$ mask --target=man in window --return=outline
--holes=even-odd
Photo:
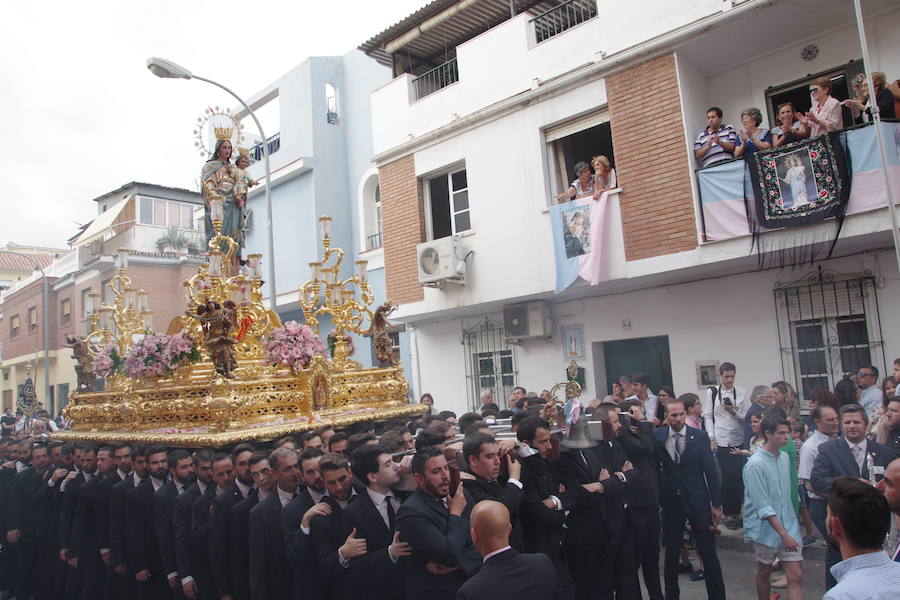
[[[721,161],[732,159],[737,141],[737,135],[732,125],[722,125],[722,110],[717,107],[712,107],[706,112],[708,126],[698,134],[694,143],[694,153],[701,167],[706,167]]]

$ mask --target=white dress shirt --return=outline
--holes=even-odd
[[[293,491],[286,491],[282,489],[276,485],[278,497],[282,507],[283,508],[292,500],[295,495]]]
[[[741,447],[744,441],[745,427],[745,415],[752,404],[744,389],[736,386],[727,390],[720,386],[716,388],[708,389],[703,404],[703,414],[706,429],[711,441],[715,441],[718,447]],[[730,397],[735,415],[725,409],[723,400]],[[712,389],[719,390],[713,404]]]
[[[802,481],[809,481],[811,477],[811,472],[819,451],[819,445],[830,440],[828,436],[816,430],[812,434],[802,445],[799,458],[798,478]],[[810,498],[824,500],[819,495],[814,493],[807,488],[807,492]]]

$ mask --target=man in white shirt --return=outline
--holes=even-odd
[[[659,426],[660,421],[657,417],[658,409],[658,397],[651,392],[649,388],[649,376],[645,373],[635,373],[632,377],[632,390],[633,394],[625,399],[636,398],[641,401],[643,408],[643,412],[648,422],[652,422],[654,426]]]
[[[869,365],[859,369],[856,379],[860,392],[859,404],[865,409],[869,419],[871,421],[874,415],[875,409],[882,405],[883,393],[878,385],[879,370],[874,366]]]
[[[722,362],[719,368],[721,385],[708,388],[703,408],[704,423],[722,474],[721,482],[722,504],[725,526],[733,530],[742,526],[741,517],[741,508],[744,494],[742,472],[746,457],[733,451],[743,447],[745,424],[744,420],[751,403],[745,390],[734,385],[736,366],[731,362]]]
[[[823,538],[828,539],[826,528],[827,500],[815,492],[810,481],[813,466],[821,444],[836,438],[839,422],[837,411],[829,405],[819,405],[813,412],[816,429],[808,439],[804,442],[800,452],[798,475],[799,480],[806,488],[809,499],[809,508],[812,519]]]

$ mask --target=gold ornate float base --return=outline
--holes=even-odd
[[[337,366],[316,356],[307,368],[295,373],[266,366],[247,366],[238,368],[235,380],[217,376],[211,363],[201,363],[175,373],[171,378],[155,380],[114,380],[108,382],[107,391],[73,394],[65,411],[72,424],[71,429],[53,434],[54,439],[112,443],[122,441],[163,444],[180,447],[222,447],[245,441],[264,441],[328,425],[339,428],[363,421],[381,421],[421,414],[425,407],[407,404],[408,383],[402,375],[402,367],[366,368],[346,364]]]

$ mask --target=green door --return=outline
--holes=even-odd
[[[671,365],[668,340],[667,336],[651,337],[612,341],[603,343],[604,360],[607,379],[607,394],[613,382],[618,380],[619,376],[623,374],[646,373],[650,380],[650,389],[657,393],[660,385],[672,385]]]

